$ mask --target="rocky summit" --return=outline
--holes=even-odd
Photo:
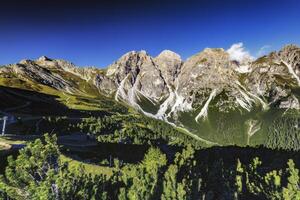
[[[48,58],[43,56],[36,60],[23,60],[16,64],[7,65],[0,68],[1,84],[12,87],[18,87],[30,90],[41,91],[43,87],[47,87],[70,94],[86,94],[92,96],[105,96],[130,106],[148,116],[166,121],[171,124],[196,133],[203,123],[216,113],[221,117],[227,113],[237,113],[241,116],[247,116],[255,111],[263,113],[269,110],[287,110],[300,109],[299,101],[300,75],[300,48],[294,45],[287,45],[278,52],[274,52],[256,59],[234,60],[229,52],[221,48],[207,48],[183,61],[179,55],[169,50],[165,50],[155,57],[150,56],[146,51],[132,51],[127,53],[106,68],[102,69],[91,67],[78,67],[67,61]],[[252,114],[243,121],[247,126],[249,120],[258,120]]]

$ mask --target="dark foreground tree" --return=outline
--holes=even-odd
[[[13,157],[8,157],[8,164],[4,175],[0,176],[0,198],[7,199],[71,199],[105,199],[106,194],[104,191],[104,177],[98,176],[93,176],[83,173],[82,166],[75,170],[71,171],[66,163],[61,162],[59,149],[56,143],[56,136],[50,136],[46,134],[44,140],[37,139],[36,141],[28,144],[24,149],[20,150],[20,154],[14,161]]]
[[[165,200],[204,199],[275,199],[300,200],[300,182],[298,164],[298,159],[288,161],[287,166],[273,166],[264,162],[258,157],[246,159],[242,162],[242,158],[235,161],[235,159],[227,160],[210,155],[206,157],[202,155],[189,145],[180,152],[176,152],[174,156],[167,156],[157,147],[150,147],[142,160],[137,163],[124,163],[116,159],[114,160],[113,175],[109,178],[88,174],[82,166],[74,169],[60,159],[61,155],[56,142],[56,136],[46,136],[43,140],[38,139],[34,142],[28,144],[25,148],[21,150],[17,158],[9,157],[7,166],[4,175],[0,176],[0,199],[41,200],[78,200],[100,199],[144,200],[161,199]]]

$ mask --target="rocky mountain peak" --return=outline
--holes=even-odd
[[[17,64],[27,65],[32,63],[33,61],[29,59],[24,59],[18,62],[20,63]]]
[[[169,85],[174,85],[175,80],[180,72],[182,64],[183,63],[180,56],[176,53],[172,51],[168,50],[164,50],[155,58],[154,59],[155,64],[156,64],[165,80]]]
[[[123,60],[133,57],[147,57],[149,56],[145,50],[140,50],[142,51],[130,51],[126,53],[122,56],[119,58],[117,62],[121,60]]]
[[[129,73],[131,72],[135,74],[135,75],[140,71],[142,66],[146,65],[153,62],[151,56],[150,56],[143,50],[139,51],[131,51],[125,54],[111,65],[109,66],[108,67],[106,75],[111,77],[117,75],[119,80],[123,78]]]
[[[298,46],[294,45],[290,44],[292,45],[288,45],[281,49],[278,54],[280,58],[288,63],[294,63],[292,64],[296,67],[297,64],[298,68],[300,67],[300,48]]]
[[[281,52],[286,52],[290,51],[299,50],[299,46],[298,46],[294,44],[287,44],[289,45],[285,45],[280,51]]]
[[[206,66],[210,68],[220,67],[220,66],[224,67],[228,67],[231,63],[230,58],[229,60],[229,55],[224,49],[220,48],[205,48],[204,50],[198,53],[187,59],[185,63],[184,64],[184,68],[194,68],[194,67],[198,68],[202,66]]]
[[[163,50],[156,58],[156,59],[160,59],[173,60],[180,60],[181,62],[181,58],[180,55],[170,50]]]
[[[206,48],[201,52],[212,53],[217,53],[224,52],[226,51],[222,48]]]
[[[42,56],[38,58],[37,61],[41,62],[46,61],[51,61],[53,60],[45,56]]]
[[[146,50],[141,50],[140,53],[143,54],[147,54]]]

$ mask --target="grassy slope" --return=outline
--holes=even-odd
[[[85,172],[94,175],[106,175],[107,177],[111,177],[113,174],[113,168],[102,166],[97,165],[93,164],[89,164],[78,161],[64,155],[61,155],[60,160],[61,158],[62,162],[68,163],[71,169],[75,169],[79,167],[80,165],[84,167]]]
[[[218,143],[224,145],[235,145],[244,146],[248,145],[253,146],[259,145],[264,143],[268,134],[268,128],[273,121],[278,118],[282,116],[283,112],[282,110],[272,108],[266,111],[262,111],[262,110],[258,108],[251,112],[235,111],[231,111],[227,113],[220,112],[211,105],[209,108],[208,116],[206,119],[202,119],[197,122],[195,121],[195,117],[197,114],[197,112],[189,112],[181,113],[179,119],[180,122],[184,127],[188,127],[191,133],[195,134],[204,139]],[[260,130],[250,137],[247,135],[250,120],[258,122],[260,126]]]

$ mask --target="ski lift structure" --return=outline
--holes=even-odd
[[[11,123],[14,123],[16,120],[14,116],[10,115],[5,115],[1,117],[0,116],[0,121],[2,121],[2,123],[1,136],[4,136],[5,134],[6,126]]]

